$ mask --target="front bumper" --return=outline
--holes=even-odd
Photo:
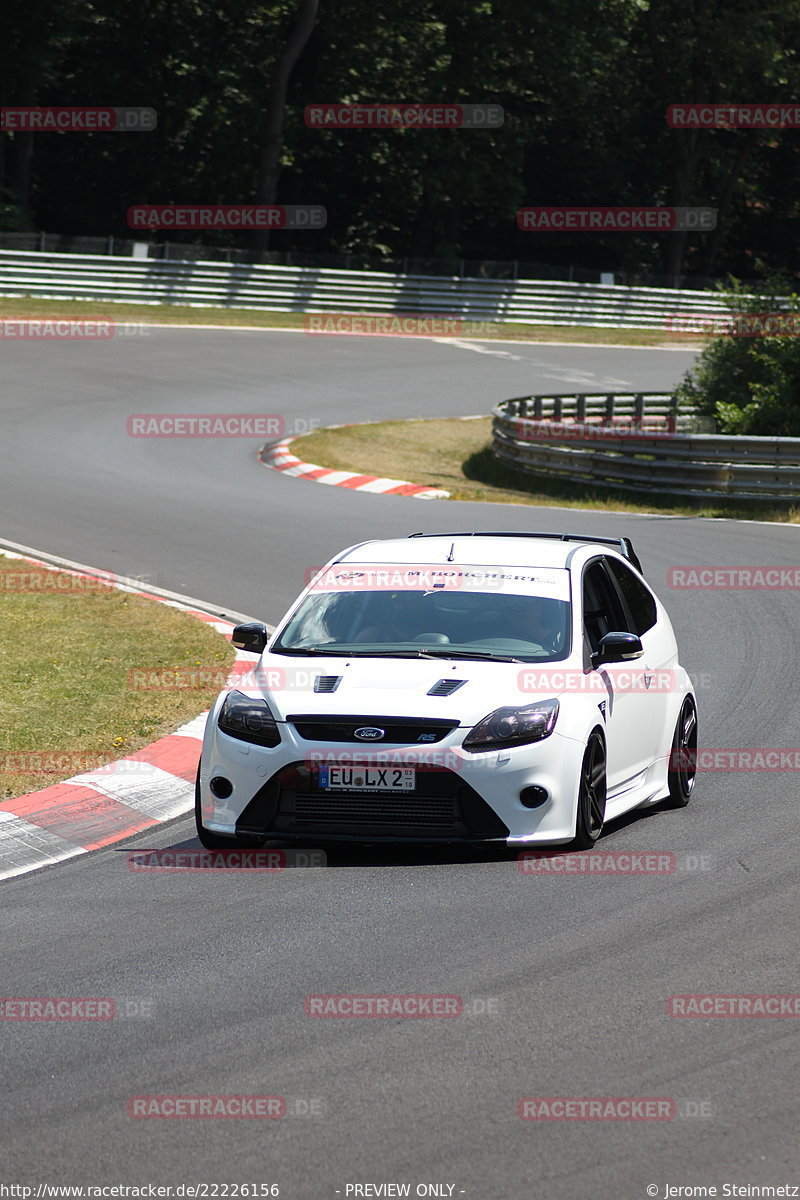
[[[282,743],[274,749],[240,741],[218,730],[215,708],[209,716],[201,761],[200,800],[202,823],[209,831],[232,835],[257,835],[277,839],[318,839],[358,841],[463,841],[562,844],[574,838],[576,801],[584,744],[555,732],[541,742],[504,750],[471,754],[460,748],[465,729],[457,729],[436,745],[361,747],[350,742],[308,743],[290,724],[281,724]],[[316,764],[323,763],[415,766],[417,774],[414,792],[329,791],[318,788]],[[531,786],[545,789],[548,798],[536,808],[526,807],[519,794]],[[230,784],[230,794],[223,799],[213,795],[209,783],[220,776]]]

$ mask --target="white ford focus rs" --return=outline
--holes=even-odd
[[[199,840],[209,848],[256,846],[267,840],[464,841],[590,847],[607,821],[641,805],[686,805],[694,787],[697,740],[696,702],[666,611],[645,581],[630,540],[555,534],[477,533],[424,535],[358,544],[335,556],[307,587],[271,636],[260,622],[237,626],[233,645],[261,654],[251,673],[221,693],[208,716],[197,780],[196,813]]]

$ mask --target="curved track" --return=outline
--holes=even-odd
[[[108,996],[148,1005],[152,1015],[96,1024],[3,1022],[3,1177],[17,1183],[279,1182],[282,1197],[333,1197],[358,1182],[453,1183],[453,1197],[638,1198],[650,1184],[716,1184],[796,1184],[797,1020],[671,1020],[665,1002],[674,993],[797,993],[797,778],[791,774],[705,774],[689,810],[628,818],[607,830],[604,849],[675,851],[680,870],[663,877],[524,877],[509,858],[462,852],[337,852],[326,870],[182,875],[130,873],[124,849],[104,851],[2,886],[4,995],[10,996]],[[648,575],[667,603],[698,689],[704,746],[797,746],[797,601],[791,592],[669,592],[664,579],[669,565],[796,564],[800,533],[796,528],[370,497],[284,478],[257,465],[254,441],[138,441],[125,436],[125,418],[134,412],[265,412],[322,422],[486,412],[497,399],[540,389],[668,389],[691,362],[689,352],[542,346],[476,346],[384,339],[309,339],[286,333],[154,329],[146,336],[90,345],[3,344],[0,420],[5,431],[0,492],[3,537],[272,620],[297,592],[308,569],[359,538],[423,530],[509,527],[631,533]],[[144,1094],[264,1093],[323,1103],[325,1115],[276,1121],[138,1121],[126,1116],[128,1097]],[[304,996],[325,993],[455,992],[492,1010],[453,1021],[307,1019]],[[710,1114],[664,1122],[520,1122],[516,1100],[530,1096],[668,1096]],[[194,846],[187,818],[127,845]]]

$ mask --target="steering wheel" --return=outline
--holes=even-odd
[[[410,640],[416,643],[439,644],[450,644],[450,640],[448,636],[439,632],[425,632],[417,635]]]

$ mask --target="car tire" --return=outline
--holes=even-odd
[[[669,798],[664,802],[666,808],[681,808],[687,806],[692,795],[696,779],[697,737],[697,710],[693,696],[686,696],[681,707],[672,742],[668,771]]]
[[[590,849],[596,842],[602,832],[605,817],[606,797],[606,753],[604,740],[596,729],[588,739],[581,766],[577,804],[576,835],[570,849],[579,850]]]
[[[198,838],[204,848],[215,850],[232,849],[230,850],[262,848],[267,838],[254,835],[231,836],[219,834],[208,830],[202,825],[201,814],[200,781],[200,764],[198,764],[195,786],[195,821]]]

